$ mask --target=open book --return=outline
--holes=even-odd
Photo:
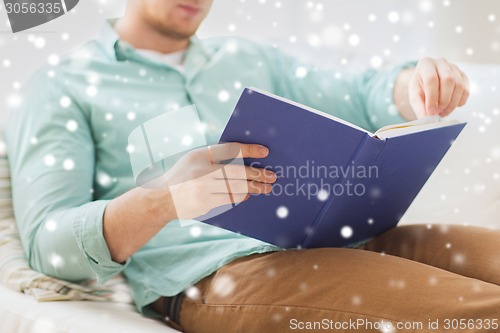
[[[439,121],[435,118],[388,126],[372,133],[338,118],[274,95],[255,89],[244,89],[219,142],[259,143],[270,148],[270,155],[264,159],[245,159],[245,164],[273,170],[279,175],[270,195],[253,196],[248,200],[220,214],[201,221],[286,248],[301,247],[327,247],[344,246],[369,239],[396,225],[461,131],[466,125],[455,121]]]

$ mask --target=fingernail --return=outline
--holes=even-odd
[[[259,149],[260,153],[265,156],[268,155],[269,151],[269,149],[263,146],[262,145]]]
[[[429,107],[428,111],[429,115],[435,115],[437,112],[437,108],[435,107]]]
[[[271,180],[275,180],[277,177],[275,173],[267,173],[266,176],[267,179]]]

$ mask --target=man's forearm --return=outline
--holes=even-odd
[[[409,121],[417,119],[417,118],[413,109],[411,106],[409,96],[409,83],[412,75],[414,71],[414,68],[410,68],[402,71],[401,72],[396,80],[394,91],[394,100],[396,105],[399,112],[402,117]]]
[[[129,191],[109,202],[105,210],[103,223],[104,235],[107,244],[112,258],[115,262],[122,263],[145,244],[169,222],[176,218],[176,212],[168,190],[160,189],[147,189],[138,187]]]

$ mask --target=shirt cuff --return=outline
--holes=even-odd
[[[91,268],[96,275],[99,283],[103,283],[119,273],[130,263],[130,257],[125,263],[121,264],[113,261],[103,234],[103,218],[105,209],[109,201],[107,200],[102,200],[89,203],[82,216],[75,221],[74,230],[77,242],[80,249],[87,259]]]
[[[374,131],[388,125],[409,122],[400,115],[394,100],[394,89],[396,81],[401,71],[405,69],[416,67],[417,62],[408,62],[390,69],[377,83],[380,87],[374,87],[376,92],[377,91],[381,92],[370,102],[369,107],[368,114]]]

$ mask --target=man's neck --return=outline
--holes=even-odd
[[[190,38],[183,39],[179,39],[166,36],[144,22],[134,18],[125,16],[125,17],[117,21],[114,27],[120,38],[122,40],[128,43],[138,49],[146,49],[166,54],[184,50],[189,46]]]

